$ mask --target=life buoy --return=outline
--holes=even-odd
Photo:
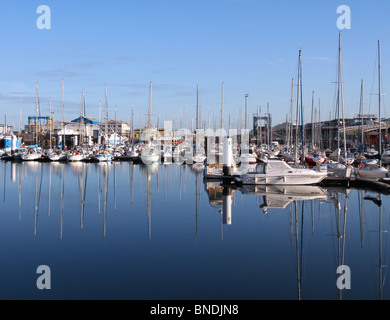
[[[364,163],[362,162],[359,166],[360,169],[364,167]]]

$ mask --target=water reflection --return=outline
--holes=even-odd
[[[208,276],[214,269],[222,270],[225,262],[230,260],[232,267],[227,269],[227,275],[236,272],[229,298],[240,298],[244,296],[255,299],[390,299],[390,289],[386,286],[389,212],[385,209],[390,204],[389,196],[366,190],[322,188],[316,186],[225,186],[218,181],[205,181],[202,166],[165,166],[156,164],[148,166],[130,163],[1,163],[0,169],[4,176],[0,201],[0,238],[4,241],[7,234],[8,251],[17,252],[17,261],[29,256],[28,250],[32,250],[27,244],[32,240],[45,251],[59,245],[72,261],[76,244],[83,244],[85,258],[82,255],[77,258],[96,263],[103,263],[94,255],[101,250],[103,259],[122,263],[131,273],[134,268],[141,279],[147,279],[146,273],[155,270],[150,266],[151,261],[156,263],[156,269],[160,259],[164,260],[164,268],[173,270],[167,273],[167,282],[183,270],[193,270],[200,280],[203,276],[216,288],[223,282],[223,277]],[[352,290],[341,290],[336,287],[338,265],[348,265],[352,269]],[[196,285],[185,274],[179,279],[195,292]],[[169,264],[165,254],[170,259],[181,256],[178,266]],[[30,249],[24,249],[18,245],[21,240]],[[204,261],[205,267],[200,269],[196,261]],[[124,290],[135,280],[123,283]],[[227,290],[215,292],[224,296]],[[60,239],[61,246],[53,240]],[[241,263],[231,261],[231,256]],[[259,287],[268,289],[260,292]],[[194,271],[193,266],[198,266],[198,270]],[[179,292],[174,298],[180,298]]]

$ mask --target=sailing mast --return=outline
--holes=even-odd
[[[151,129],[152,125],[151,117],[152,107],[152,81],[150,81],[150,89],[149,106],[148,119],[147,124],[147,128],[150,129]]]
[[[360,106],[361,124],[361,153],[365,152],[364,151],[363,148],[364,150],[364,126],[363,109],[363,88],[364,84],[363,83],[363,78],[361,81],[361,89]]]
[[[382,163],[382,146],[381,142],[382,142],[381,122],[381,66],[380,47],[380,42],[378,39],[378,96],[379,116],[379,155],[378,153],[379,159],[379,164],[381,167]]]
[[[294,95],[294,78],[292,78],[291,91],[290,110],[290,114],[289,119],[290,123],[289,138],[288,138],[290,142],[289,145],[288,152],[292,152],[290,151],[293,145],[293,130],[294,128],[293,123],[293,119],[292,117],[293,113]]]
[[[38,84],[36,81],[36,112],[35,127],[36,141],[36,145],[38,145],[38,120],[39,108],[38,91]]]
[[[339,34],[339,79],[338,83],[339,91],[339,104],[341,100],[342,112],[343,132],[344,152],[344,158],[346,162],[347,160],[347,150],[346,133],[345,120],[344,101],[343,89],[342,74],[342,67],[341,48],[341,31]]]
[[[52,102],[50,97],[49,102],[49,124],[50,122],[49,131],[49,149],[51,153],[52,147],[52,125],[51,114],[52,114],[51,110]]]
[[[302,157],[301,162],[303,166],[305,162],[305,141],[304,122],[303,104],[302,81],[302,71],[301,56],[301,52],[300,50],[299,61],[299,68],[300,88],[300,102],[301,116],[302,136]]]
[[[22,120],[22,95],[20,95],[20,107],[19,122],[19,139],[21,138],[21,134]]]
[[[321,99],[319,99],[318,116],[318,137],[319,149],[322,150],[322,130],[321,113]]]
[[[197,97],[196,102],[197,100],[196,105],[196,129],[199,129],[199,86],[197,83]],[[210,123],[209,126],[210,128]]]
[[[299,55],[298,76],[297,97],[296,122],[296,126],[295,149],[295,163],[298,163],[298,139],[299,125],[299,121],[301,118],[302,139],[302,165],[304,162],[304,136],[303,117],[302,94],[301,87],[302,83],[301,74],[301,50],[299,50]],[[300,98],[301,96],[301,107],[299,106]]]
[[[221,110],[221,131],[223,128],[223,115],[224,99],[224,83],[222,83],[222,95]],[[221,134],[222,136],[222,131]]]
[[[108,109],[107,92],[107,84],[105,84],[105,133],[107,138],[107,142],[105,138],[105,144],[107,145],[109,141],[108,124]]]
[[[310,138],[312,138],[311,145],[311,151],[314,152],[314,146],[315,142],[314,137],[315,136],[314,131],[314,90],[312,93],[312,112],[311,116],[312,134],[311,132],[312,137]]]
[[[133,146],[134,140],[134,105],[132,105],[132,117],[131,132],[131,140]]]
[[[62,117],[62,135],[63,133],[62,142],[62,148],[64,151],[65,147],[65,135],[64,118],[64,81],[62,78],[62,92],[61,99]]]

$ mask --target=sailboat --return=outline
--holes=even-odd
[[[351,165],[352,159],[347,157],[346,140],[345,120],[344,113],[344,97],[343,92],[342,69],[341,46],[341,33],[339,33],[338,63],[338,76],[337,103],[336,101],[337,107],[338,118],[337,131],[338,131],[337,138],[338,147],[329,157],[332,161],[327,161],[327,170],[331,173],[333,177],[342,178],[349,178],[352,173],[352,169]],[[340,104],[341,106],[342,115],[343,131],[343,137],[344,147],[342,151],[340,144]],[[340,154],[343,150],[344,155]]]
[[[65,152],[61,150],[57,150],[59,151],[53,151],[49,154],[48,155],[48,159],[51,161],[63,161],[67,159],[67,156]]]
[[[148,121],[146,129],[146,134],[149,140],[147,145],[142,149],[141,154],[141,160],[144,164],[149,165],[157,163],[160,159],[160,154],[157,150],[156,146],[151,142],[152,136],[151,138],[152,130],[151,114],[152,106],[152,82],[150,82],[150,100],[149,104]]]
[[[41,159],[43,155],[41,148],[28,148],[28,150],[27,152],[22,154],[21,156],[21,160],[26,161],[35,161]]]
[[[314,126],[315,128],[314,109],[314,92],[313,90],[312,99],[312,107],[311,134],[311,138],[312,140],[310,148],[310,153],[307,154],[305,158],[305,163],[309,164],[311,166],[319,165],[323,164],[326,160],[326,157],[324,153],[318,150],[317,151],[317,146],[315,144],[315,138],[314,140],[315,135],[315,131]]]
[[[390,176],[389,170],[383,167],[382,166],[382,149],[381,142],[382,138],[381,129],[381,65],[380,46],[380,42],[378,39],[378,86],[379,118],[379,149],[378,153],[379,163],[378,165],[367,164],[356,170],[356,174],[358,177],[370,179],[376,179],[389,178]]]
[[[84,160],[86,157],[86,155],[83,150],[73,150],[75,151],[70,151],[67,155],[67,161],[74,162],[78,162]]]
[[[100,150],[98,153],[92,156],[92,160],[99,162],[108,162],[113,160],[113,155],[106,150]]]
[[[141,159],[144,164],[149,165],[154,164],[159,162],[160,156],[155,147],[155,145],[150,142],[142,149],[141,155]]]

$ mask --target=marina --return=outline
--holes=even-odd
[[[354,1],[344,5],[335,2],[247,1],[115,1],[108,3],[89,1],[56,1],[43,5],[22,0],[6,0],[3,5],[0,101],[0,300],[124,300],[132,302],[131,313],[143,319],[171,316],[249,318],[260,311],[258,302],[276,300],[390,300],[390,288],[388,284],[390,209],[390,120],[386,98],[390,56],[388,37],[390,3]]]
[[[0,298],[25,299],[65,299],[69,297],[80,299],[159,299],[163,296],[168,299],[197,299],[201,296],[206,299],[310,300],[315,299],[340,300],[359,299],[372,300],[389,299],[390,290],[386,280],[388,258],[388,233],[390,196],[374,189],[351,187],[264,185],[224,185],[221,181],[205,179],[202,171],[194,165],[146,165],[120,161],[103,163],[60,162],[0,162],[0,169],[4,176],[0,191],[0,240],[8,246],[2,246],[1,253],[3,257]],[[45,264],[51,267],[53,288],[49,294],[37,292],[28,275],[35,266]],[[348,265],[353,273],[353,290],[338,290],[336,268],[343,264]]]

